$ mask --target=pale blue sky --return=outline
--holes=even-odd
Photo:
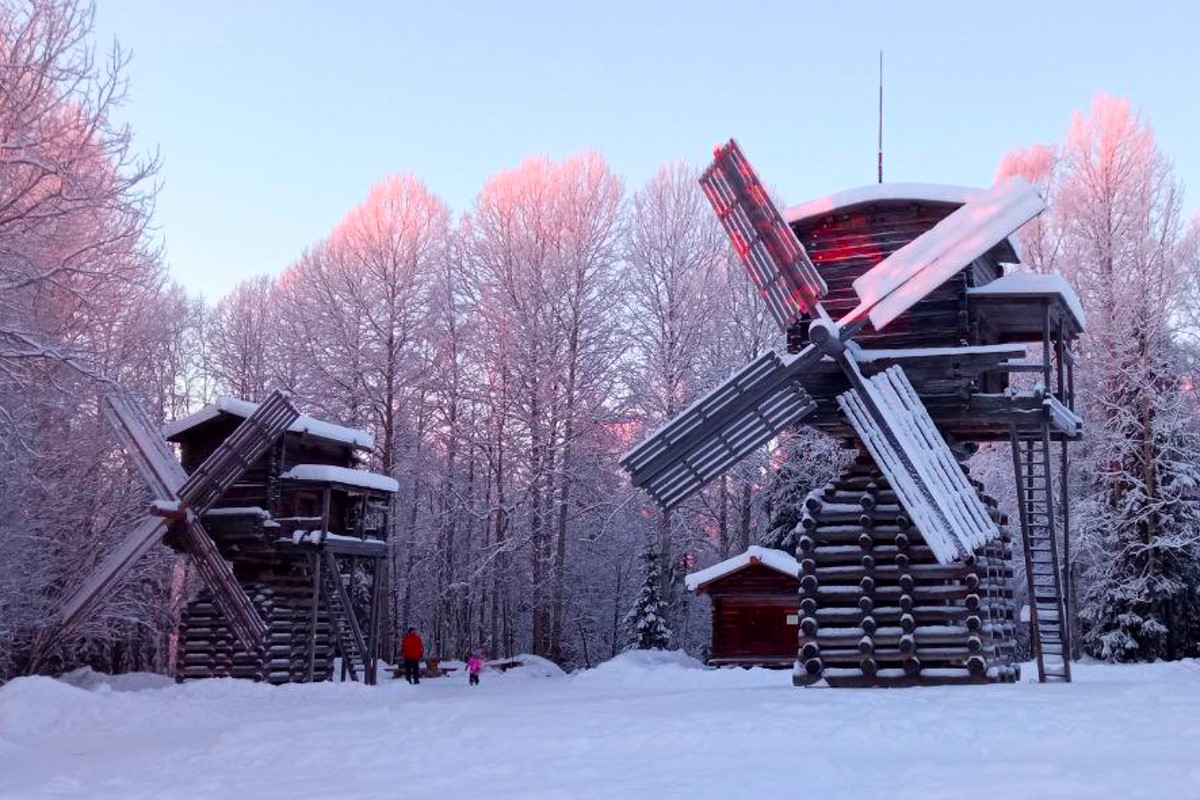
[[[1153,124],[1196,209],[1200,195],[1199,3],[1101,2],[888,3],[590,2],[403,3],[97,0],[101,42],[116,38],[133,53],[127,115],[141,149],[160,148],[165,162],[157,220],[174,277],[213,300],[245,277],[280,271],[365,196],[370,185],[391,172],[412,171],[457,211],[467,210],[486,177],[535,153],[558,158],[583,149],[598,149],[634,189],[663,162],[682,157],[701,164],[715,143],[736,135],[760,172],[789,203],[874,181],[877,52],[886,51],[886,179],[986,185],[1002,153],[1014,146],[1062,139],[1072,112],[1099,90],[1128,95]]]

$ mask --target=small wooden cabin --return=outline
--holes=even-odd
[[[687,576],[686,585],[690,591],[710,596],[712,611],[712,638],[709,665],[763,666],[788,669],[795,663],[798,644],[799,580],[799,563],[784,551],[752,546],[745,552]]]
[[[268,451],[244,473],[200,519],[269,627],[268,639],[259,652],[240,651],[216,605],[204,593],[187,605],[179,634],[178,679],[233,676],[279,683],[331,678],[337,658],[341,661],[343,675],[373,683],[378,659],[385,593],[388,517],[391,500],[398,487],[394,478],[361,470],[362,454],[374,447],[371,435],[363,431],[301,415]],[[167,440],[179,446],[182,466],[190,474],[258,407],[253,403],[223,396],[199,411],[170,423],[161,431]]]

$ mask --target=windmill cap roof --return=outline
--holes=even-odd
[[[912,183],[877,183],[841,191],[788,207],[783,212],[784,219],[789,223],[795,223],[865,204],[896,201],[901,202],[906,201],[961,205],[982,192],[983,189],[951,185]]]

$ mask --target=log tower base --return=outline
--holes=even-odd
[[[1020,675],[1015,659],[1015,624],[1011,538],[1004,526],[1007,521],[978,481],[972,481],[1000,530],[999,537],[961,561],[941,566],[905,514],[888,482],[869,457],[862,456],[838,478],[806,499],[806,512],[797,531],[797,558],[801,566],[799,654],[792,679],[797,686],[827,685],[836,687],[942,685],[1017,681]]]

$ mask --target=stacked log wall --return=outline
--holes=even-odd
[[[187,605],[181,622],[178,641],[177,680],[223,677],[241,678],[278,684],[307,681],[311,635],[312,593],[311,580],[305,575],[288,571],[261,573],[256,581],[242,584],[267,624],[268,631],[262,646],[249,652],[238,644],[227,621],[206,591]],[[336,649],[327,607],[322,601],[318,608],[313,681],[328,680],[332,675]]]
[[[800,686],[824,681],[832,686],[886,686],[1013,681],[1020,677],[1015,662],[1015,612],[1013,598],[1012,542],[1003,527],[1004,519],[978,482],[972,481],[1001,530],[998,538],[961,562],[941,566],[903,511],[885,478],[869,459],[862,457],[841,476],[806,500],[807,510],[797,529],[800,570],[800,647],[793,680]]]

